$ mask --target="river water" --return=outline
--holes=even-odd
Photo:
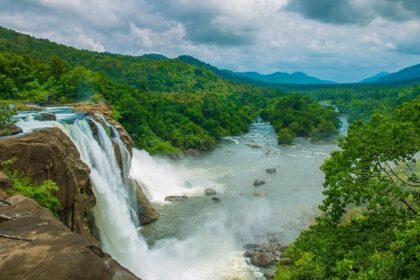
[[[243,245],[262,242],[274,233],[285,245],[294,240],[302,230],[310,224],[319,213],[318,206],[322,200],[322,189],[323,175],[319,167],[332,150],[337,148],[336,143],[311,144],[308,140],[296,139],[294,145],[285,147],[277,145],[276,136],[271,125],[265,122],[257,121],[247,134],[237,137],[226,138],[213,151],[197,157],[191,157],[172,161],[150,157],[146,152],[135,150],[133,159],[132,176],[140,180],[146,188],[148,196],[152,199],[161,215],[160,219],[156,222],[141,228],[140,232],[149,245],[148,255],[150,266],[146,279],[182,279],[186,280],[205,279],[263,279],[260,270],[248,264],[246,259],[242,256],[244,252]],[[164,198],[169,195],[188,195],[188,199],[175,202],[165,202]],[[216,189],[218,202],[213,201],[209,196],[204,195],[204,189],[209,187]],[[252,186],[255,179],[265,180],[266,184],[258,187]],[[266,168],[276,168],[276,174],[266,174]],[[347,122],[342,118],[343,127],[340,133],[345,133]]]

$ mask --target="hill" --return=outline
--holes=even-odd
[[[391,73],[384,71],[382,71],[370,77],[364,79],[359,82],[361,83],[372,83],[376,82],[380,79],[390,74]]]
[[[393,83],[407,81],[413,80],[420,79],[420,64],[416,64],[416,65],[411,66],[394,73],[392,73],[381,78],[376,81],[378,83]]]
[[[230,72],[232,75],[248,79],[262,82],[270,84],[334,84],[334,82],[319,79],[315,77],[309,76],[302,72],[297,72],[290,74],[283,72],[277,72],[270,74],[265,75],[257,72]]]
[[[42,61],[46,63],[51,62],[54,57],[58,57],[63,60],[71,67],[82,66],[100,73],[113,82],[124,84],[139,90],[157,92],[174,93],[221,92],[225,92],[231,87],[235,87],[235,85],[227,81],[210,69],[201,65],[196,65],[185,62],[179,59],[170,59],[158,54],[151,54],[140,56],[135,56],[106,53],[102,53],[77,49],[59,44],[43,39],[39,39],[7,29],[0,27],[0,52],[18,55],[28,56],[35,60]]]

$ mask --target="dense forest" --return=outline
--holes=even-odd
[[[266,120],[273,124],[278,136],[278,144],[292,144],[294,137],[311,137],[312,141],[316,141],[322,139],[328,139],[336,135],[340,124],[338,118],[338,114],[333,106],[324,106],[308,97],[297,95],[286,95],[288,96],[279,97],[271,100],[270,105],[262,112],[261,116]]]

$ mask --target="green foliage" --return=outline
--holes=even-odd
[[[13,109],[8,105],[0,104],[0,130],[4,129],[13,122],[12,118],[15,113]]]
[[[365,205],[370,209],[393,206],[395,200],[405,203],[411,197],[417,193],[416,186],[420,187],[415,170],[416,169],[414,156],[420,149],[420,135],[416,129],[418,123],[403,122],[390,118],[375,115],[369,123],[355,122],[350,126],[347,137],[341,140],[339,144],[341,150],[333,152],[330,158],[326,160],[321,169],[325,172],[324,193],[325,198],[321,209],[331,216],[337,222],[348,206],[355,205]]]
[[[414,100],[399,107],[389,116],[374,115],[369,122],[356,121],[349,128],[347,137],[341,139],[339,145],[341,149],[332,153],[322,166],[325,175],[324,192],[325,198],[321,206],[324,216],[318,219],[317,223],[302,233],[299,237],[289,248],[285,254],[293,260],[292,266],[279,266],[274,279],[418,279],[420,272],[420,218],[417,212],[418,207],[420,182],[419,177],[420,168],[415,158],[420,149],[419,118],[419,100]],[[363,210],[362,214],[351,218],[349,223],[342,219],[343,213],[358,204]]]
[[[10,160],[2,163],[3,168],[4,168],[3,172],[10,178],[13,184],[13,192],[17,192],[22,194],[37,201],[40,205],[51,210],[56,216],[61,209],[61,205],[59,199],[53,194],[59,190],[59,189],[56,183],[50,180],[47,180],[39,184],[35,184],[31,183],[29,179],[21,174],[15,171],[11,171],[9,167],[11,163]]]
[[[382,85],[374,85],[352,84],[342,85],[318,86],[310,86],[293,89],[293,92],[298,92],[318,100],[327,100],[337,107],[341,114],[347,114],[349,122],[359,120],[366,121],[370,119],[375,113],[384,115],[388,115],[397,107],[406,102],[414,99],[420,95],[420,87],[417,82],[411,85],[402,84]]]
[[[298,95],[288,95],[273,99],[270,104],[262,113],[262,117],[272,123],[278,135],[278,140],[279,144],[291,144],[294,137],[311,137],[312,141],[316,141],[331,138],[337,134],[340,123],[338,119],[338,114],[332,106],[323,106],[310,98]]]
[[[354,217],[350,223],[337,225],[326,218],[319,219],[317,224],[304,231],[285,253],[295,261],[291,267],[279,266],[275,280],[297,279],[417,279],[420,274],[420,268],[418,264],[420,260],[420,241],[420,218],[411,215],[405,211],[392,209],[392,210],[368,213],[364,218]]]

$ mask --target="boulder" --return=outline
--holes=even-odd
[[[42,113],[38,113],[34,115],[34,119],[40,121],[55,121],[56,119],[56,118],[55,114],[51,113],[40,112]]]
[[[204,191],[205,195],[210,196],[216,195],[216,191],[214,189],[210,188],[206,188]]]
[[[173,195],[165,197],[165,201],[174,202],[179,201],[186,200],[188,197],[184,195],[180,196]]]
[[[13,205],[6,207],[2,207],[2,213],[13,218],[13,220],[0,223],[0,231],[3,236],[0,240],[0,264],[1,278],[10,280],[31,279],[89,279],[93,280],[112,279],[120,279],[133,280],[138,278],[101,250],[99,243],[93,240],[88,240],[69,230],[66,226],[56,219],[50,211],[42,207],[33,200],[20,195],[9,197],[8,201]]]
[[[10,124],[3,128],[0,128],[0,137],[5,136],[10,136],[18,134],[23,132],[22,129],[17,126],[13,124]]]
[[[211,197],[212,201],[216,202],[220,202],[220,198],[218,197],[212,197],[212,199]]]
[[[267,170],[266,168],[266,173],[269,174],[276,174],[276,168],[268,168]]]
[[[244,252],[244,257],[249,258],[249,260],[252,265],[264,268],[270,267],[276,264],[276,262],[280,260],[282,256],[282,252],[281,250],[282,246],[277,242],[271,241],[269,242],[265,242],[257,245],[253,244],[246,245],[245,249],[247,249],[245,253]]]
[[[60,219],[69,229],[85,236],[90,236],[89,232],[92,225],[88,225],[85,219],[88,215],[88,210],[93,208],[96,203],[89,178],[90,168],[81,160],[79,152],[73,143],[64,132],[57,128],[47,128],[49,129],[38,130],[31,133],[12,138],[4,139],[0,139],[0,162],[6,160],[15,159],[9,168],[19,172],[29,178],[33,183],[41,183],[47,180],[51,180],[57,183],[59,189],[56,194],[61,203],[62,211],[59,213]]]
[[[263,274],[264,278],[267,280],[273,280],[275,276],[275,271],[271,271],[271,270],[269,271],[265,271]]]
[[[135,181],[136,185],[136,194],[138,211],[137,212],[140,224],[142,225],[150,223],[155,221],[159,218],[159,214],[150,201],[146,196],[143,190],[142,186]]]
[[[268,267],[273,264],[275,259],[271,255],[264,253],[257,252],[257,253],[251,256],[250,259],[250,263],[255,266],[264,268]]]
[[[264,180],[255,179],[253,185],[255,187],[263,185],[266,183]]]

